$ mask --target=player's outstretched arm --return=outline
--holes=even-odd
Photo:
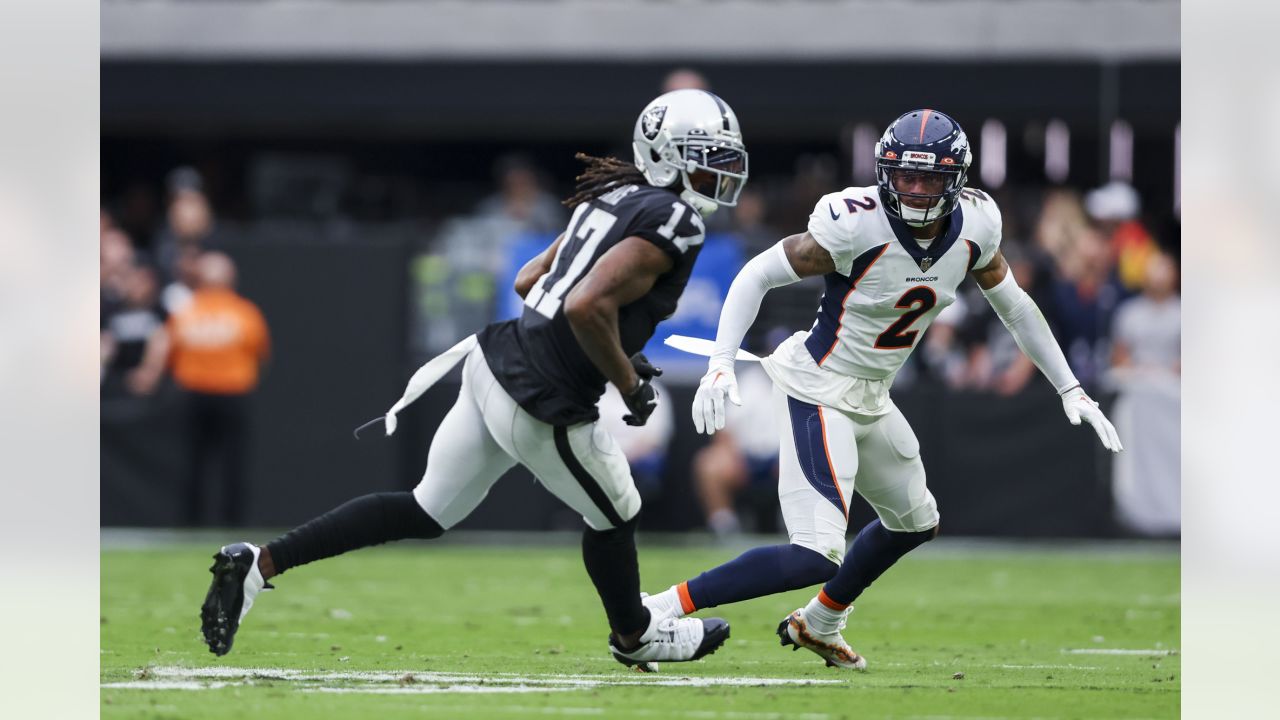
[[[741,406],[734,370],[734,361],[744,337],[756,318],[764,296],[770,289],[794,283],[806,276],[834,271],[834,263],[829,255],[807,232],[788,237],[750,260],[735,277],[727,294],[719,320],[714,349],[709,360],[708,371],[701,381],[693,403],[692,414],[696,431],[710,435],[723,428],[726,421],[725,400]]]
[[[526,297],[539,278],[550,271],[564,236],[563,232],[551,245],[524,265],[517,274],[514,285],[514,290],[522,299]]]
[[[1117,453],[1123,449],[1115,429],[1093,400],[1087,396],[1072,372],[1047,322],[1030,296],[1019,287],[1002,253],[998,251],[986,267],[974,270],[972,274],[990,304],[1022,350],[1051,382],[1062,398],[1065,413],[1072,425],[1079,425],[1083,419],[1093,427],[1104,447]]]
[[[656,395],[645,378],[641,377],[622,348],[618,323],[618,310],[644,296],[653,286],[658,277],[672,268],[675,263],[668,254],[650,241],[631,235],[605,252],[566,297],[565,315],[575,336],[588,357],[607,379],[617,387],[631,410],[635,421],[628,420],[629,424],[642,425],[656,405]]]

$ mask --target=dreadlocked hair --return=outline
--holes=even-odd
[[[613,157],[596,157],[580,152],[575,154],[575,158],[587,166],[582,173],[575,178],[577,182],[575,194],[562,202],[571,209],[591,200],[617,187],[633,184],[646,185],[647,181],[642,173],[631,163],[627,163]]]

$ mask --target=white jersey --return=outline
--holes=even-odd
[[[830,253],[837,270],[825,276],[826,287],[814,326],[785,340],[763,364],[772,379],[789,395],[811,403],[865,415],[883,415],[891,410],[888,387],[935,316],[955,301],[957,288],[971,270],[989,265],[1001,241],[1001,216],[994,200],[979,190],[965,189],[942,234],[924,250],[913,238],[906,224],[886,216],[876,186],[847,189],[821,197],[810,218],[807,232]]]

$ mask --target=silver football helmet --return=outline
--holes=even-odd
[[[633,135],[634,163],[652,186],[669,187],[678,181],[683,185],[680,197],[706,216],[721,206],[735,206],[748,176],[747,155],[736,115],[723,100],[706,90],[682,89],[666,93],[651,101],[637,119]]]

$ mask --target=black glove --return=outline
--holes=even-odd
[[[641,351],[631,356],[630,360],[636,373],[643,379],[661,376],[663,373],[662,369],[652,365],[645,355]]]
[[[625,423],[632,426],[643,426],[656,408],[658,399],[658,395],[648,377],[641,376],[637,387],[631,394],[623,396],[624,403],[631,412],[623,417]]]
[[[635,390],[629,395],[622,396],[627,407],[631,412],[623,417],[624,422],[629,425],[636,426],[643,426],[656,407],[658,398],[658,394],[651,384],[649,379],[662,375],[662,370],[650,363],[643,353],[637,353],[629,358],[640,380]]]

